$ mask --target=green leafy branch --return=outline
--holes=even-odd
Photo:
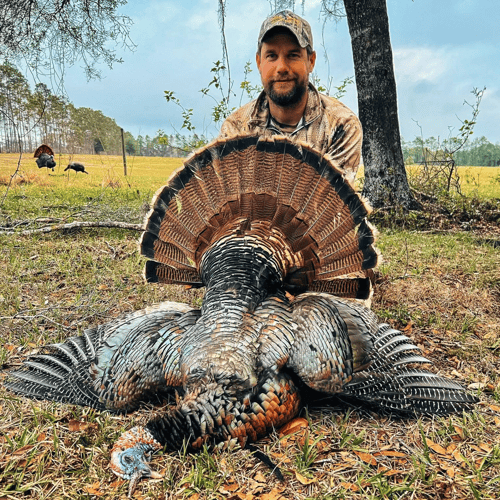
[[[214,100],[215,104],[212,110],[212,117],[215,123],[223,122],[235,108],[229,108],[230,95],[236,96],[233,92],[229,91],[226,97],[223,87],[222,78],[227,68],[221,61],[216,61],[210,71],[214,73],[213,78],[206,87],[201,89],[200,91],[204,96],[208,96]],[[221,98],[219,99],[210,94],[210,87],[213,87],[221,92]],[[229,88],[233,83],[229,80]]]
[[[190,132],[196,129],[192,123],[191,119],[193,115],[193,108],[186,109],[182,104],[178,98],[173,94],[176,94],[172,91],[166,90],[168,91],[164,91],[165,99],[169,102],[173,102],[182,109],[182,113],[183,121],[181,128],[185,128]]]
[[[262,91],[262,85],[257,85],[253,86],[249,80],[249,76],[252,72],[251,66],[251,62],[247,61],[244,68],[244,80],[240,83],[240,87],[242,91],[240,99],[240,105],[241,107],[243,96],[246,95],[250,100],[254,99],[256,95]]]
[[[321,80],[316,74],[312,74],[312,78],[311,79],[313,84],[317,89],[320,92],[335,98],[336,99],[341,99],[347,92],[348,86],[354,83],[353,77],[347,77],[337,86],[332,86],[335,92],[331,93],[333,78],[329,76],[328,82],[325,87]]]

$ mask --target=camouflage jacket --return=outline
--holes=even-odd
[[[256,99],[243,106],[229,116],[222,125],[219,137],[223,138],[247,134],[269,136],[278,134],[283,135],[288,135],[311,145],[322,153],[329,155],[335,165],[344,170],[346,179],[353,180],[356,174],[360,160],[362,137],[362,130],[360,122],[351,110],[334,98],[319,93],[313,85],[309,84],[308,99],[304,115],[294,131],[287,134],[282,131],[270,115],[267,96],[264,91]]]

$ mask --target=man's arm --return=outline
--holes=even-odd
[[[339,120],[335,126],[329,138],[327,152],[327,154],[332,161],[336,165],[345,172],[345,177],[352,182],[355,178],[359,165],[361,156],[362,134],[362,128],[358,118],[353,113],[344,120]]]
[[[237,135],[242,133],[238,126],[233,119],[231,114],[223,123],[219,132],[218,139],[223,139]]]

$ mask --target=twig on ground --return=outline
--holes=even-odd
[[[120,222],[106,221],[79,221],[65,224],[59,224],[52,226],[47,226],[42,228],[22,231],[6,230],[0,230],[0,234],[13,234],[25,236],[27,235],[47,233],[55,231],[65,230],[69,230],[77,228],[102,227],[109,228],[118,228],[137,231],[143,231],[144,229],[143,224],[136,224]]]

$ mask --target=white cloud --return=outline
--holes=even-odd
[[[414,47],[412,48],[398,48],[393,51],[395,71],[398,82],[412,82],[417,83],[423,81],[430,83],[437,83],[453,64],[454,55],[445,48],[436,49],[424,47]]]

